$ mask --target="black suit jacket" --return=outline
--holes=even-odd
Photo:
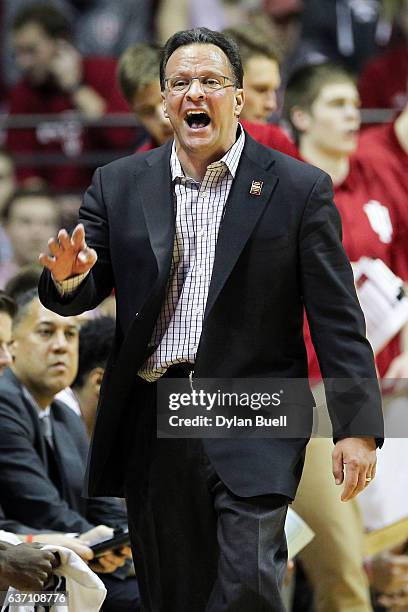
[[[23,393],[23,387],[13,373],[9,369],[0,379],[0,503],[9,523],[8,527],[12,526],[12,521],[30,526],[32,531],[84,532],[99,524],[118,525],[126,525],[126,515],[120,504],[115,500],[88,500],[82,497],[82,493],[88,448],[88,442],[82,421],[72,410],[61,402],[55,401],[51,406],[51,417],[56,458],[60,480],[60,486],[55,486],[49,476],[47,451],[36,408]]]
[[[307,378],[307,360],[303,337],[303,314],[306,309],[323,376],[343,378],[376,378],[371,348],[365,338],[364,319],[356,297],[351,269],[342,247],[339,215],[332,201],[331,181],[323,171],[257,144],[246,134],[246,141],[218,235],[215,259],[195,368],[196,377],[266,377]],[[137,410],[138,386],[136,372],[145,359],[147,347],[165,295],[172,255],[175,229],[169,159],[172,147],[170,142],[156,150],[118,160],[96,171],[80,211],[80,219],[85,225],[87,243],[98,252],[98,261],[75,295],[63,298],[57,292],[48,271],[44,271],[39,287],[41,302],[62,315],[75,314],[94,307],[115,288],[117,301],[117,331],[115,345],[105,374],[89,463],[89,490],[91,494],[122,494],[125,459],[130,450],[138,451],[139,431],[131,420]],[[204,440],[205,448],[218,474],[232,491],[243,497],[274,492],[293,497],[301,474],[305,439],[217,440]],[[380,437],[382,433],[381,403],[376,386],[363,406],[370,411],[371,434]],[[334,436],[350,436],[349,423],[341,419],[335,425]],[[260,196],[249,194],[253,180],[264,182]],[[310,407],[313,402],[309,389],[306,399]]]

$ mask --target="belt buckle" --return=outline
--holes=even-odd
[[[188,375],[188,377],[190,385],[191,392],[195,391],[194,390],[193,383],[194,369],[191,369]]]

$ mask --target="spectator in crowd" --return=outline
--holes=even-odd
[[[38,284],[39,277],[42,269],[38,264],[27,264],[20,269],[17,273],[8,280],[5,286],[5,291],[12,299],[16,300],[19,295],[35,288]]]
[[[158,9],[156,19],[158,38],[161,42],[166,41],[174,32],[196,27],[206,27],[216,30],[221,30],[227,27],[234,27],[240,23],[247,22],[250,14],[262,7],[262,0],[236,0],[234,3],[227,0],[207,0],[206,4],[198,0],[161,0]]]
[[[139,151],[149,150],[164,143],[172,137],[173,130],[169,121],[164,114],[159,81],[159,72],[160,50],[158,46],[150,44],[140,44],[127,49],[120,58],[118,66],[118,82],[124,96],[137,119],[151,137],[139,149]]]
[[[361,158],[365,159],[370,163],[382,168],[382,173],[387,167],[390,173],[395,179],[395,186],[399,185],[404,191],[406,196],[408,192],[408,98],[404,109],[394,121],[380,126],[373,127],[364,131],[360,136],[358,153]],[[407,79],[406,89],[408,93],[408,81]]]
[[[50,0],[49,3],[62,12],[70,21],[74,45],[83,56],[102,56],[117,57],[131,44],[151,40],[155,1],[135,0],[122,0],[115,2],[108,0]],[[18,76],[11,61],[11,53],[9,32],[15,17],[22,9],[39,2],[36,0],[3,0],[2,6],[3,36],[3,66],[6,85],[14,85]]]
[[[340,64],[347,68],[356,72],[360,70],[368,60],[380,50],[378,33],[381,14],[381,0],[360,0],[356,2],[352,0],[334,0],[330,2],[323,0],[308,0],[304,5],[302,20],[302,28],[300,53],[309,57],[311,61],[318,59]],[[270,0],[270,4],[273,4],[274,0]]]
[[[0,212],[2,211],[5,205],[17,187],[16,175],[13,161],[8,152],[4,150],[0,150]]]
[[[86,119],[99,119],[110,113],[118,113],[127,111],[126,104],[115,85],[116,62],[109,58],[83,58],[70,42],[70,26],[63,14],[48,4],[35,4],[24,9],[16,16],[13,26],[13,46],[17,64],[22,73],[22,80],[13,87],[10,93],[10,116],[21,113],[34,115],[52,113],[60,114],[60,120],[40,120],[36,128],[12,129],[8,131],[8,148],[14,154],[27,154],[34,156],[43,153],[66,156],[66,162],[56,166],[26,164],[18,169],[18,179],[32,184],[45,183],[58,190],[81,189],[88,183],[92,170],[98,163],[97,159],[85,166],[75,160],[80,154],[101,151],[111,151],[114,156],[117,150],[130,150],[135,138],[135,130],[131,128],[84,128],[79,119],[74,119],[71,112],[76,111]]]
[[[261,10],[256,11],[250,20],[265,33],[263,35],[270,39],[279,50],[282,61],[285,62],[289,59],[298,46],[301,28],[301,20],[304,4],[302,0],[264,0],[261,4]]]
[[[17,186],[16,176],[14,164],[9,154],[4,150],[0,150],[0,215],[2,214],[3,208],[14,192]],[[2,226],[0,226],[0,265],[1,265],[10,260],[12,255],[10,242]]]
[[[267,123],[271,116],[277,109],[277,95],[280,85],[280,76],[279,51],[270,41],[268,37],[258,26],[249,24],[246,26],[230,28],[223,32],[235,41],[239,48],[243,63],[244,75],[245,103],[240,116],[242,125],[257,142],[285,153],[295,158],[299,157],[297,149],[284,130],[278,125]]]
[[[307,161],[327,171],[333,179],[335,190],[335,201],[343,221],[343,244],[351,261],[358,261],[362,256],[379,257],[396,273],[406,280],[408,254],[406,244],[407,215],[402,215],[399,203],[393,198],[392,193],[378,177],[379,171],[351,156],[356,149],[360,120],[358,91],[353,80],[343,69],[330,65],[302,67],[293,75],[288,85],[285,102],[286,114],[295,131],[302,157]],[[370,610],[361,572],[362,558],[361,539],[357,537],[350,547],[350,534],[361,532],[362,528],[357,509],[351,505],[338,507],[336,490],[323,486],[324,470],[319,465],[330,450],[325,448],[329,440],[314,439],[311,445],[319,445],[320,456],[315,452],[313,469],[305,469],[304,474],[311,476],[302,480],[295,506],[296,511],[314,528],[313,514],[307,512],[318,501],[319,513],[327,513],[329,520],[324,522],[329,532],[322,540],[317,523],[317,538],[299,555],[305,562],[305,569],[313,585],[318,609],[330,611],[347,609]],[[377,366],[382,377],[393,366],[396,376],[405,376],[406,354],[401,356],[399,342],[395,339],[377,357]],[[305,338],[309,354],[309,371],[311,378],[318,379],[319,372],[309,333],[306,327]]]
[[[14,192],[3,209],[2,214],[3,225],[11,245],[12,253],[12,259],[0,264],[0,287],[4,287],[6,282],[24,265],[38,262],[38,248],[43,244],[46,237],[57,230],[60,221],[57,203],[48,191],[39,189],[22,189]]]
[[[398,110],[402,110],[408,101],[406,84],[408,79],[408,0],[398,0],[399,7],[396,20],[402,35],[400,40],[388,50],[379,56],[372,59],[365,67],[360,77],[359,88],[363,108],[390,108]]]
[[[169,121],[163,114],[163,101],[160,89],[159,74],[160,48],[145,44],[132,47],[125,51],[119,62],[118,71],[118,81],[124,95],[139,121],[151,136],[137,151],[147,151],[163,144],[173,136],[173,130]],[[264,124],[260,125],[249,121],[242,121],[243,126],[253,138],[262,144],[278,150],[294,157],[298,157],[298,151],[293,143],[282,129],[277,126]],[[276,85],[276,75],[274,71],[269,73],[268,86],[269,91]],[[264,94],[258,91],[259,100],[256,106],[262,106]],[[253,91],[254,99],[257,94]]]
[[[404,204],[402,192],[395,183],[395,179],[388,171],[352,155],[356,151],[360,124],[359,97],[355,83],[348,73],[330,64],[300,68],[288,84],[285,103],[287,115],[298,139],[300,152],[306,161],[324,169],[331,175],[335,189],[335,201],[341,215],[343,224],[343,241],[347,254],[353,263],[363,256],[380,258],[396,274],[404,280],[408,279],[407,255],[407,237],[408,210]],[[406,378],[408,365],[405,351],[401,357],[398,340],[387,345],[376,357],[380,377],[390,377],[390,368],[394,361],[392,377]],[[398,371],[393,370],[398,362]],[[380,225],[376,219],[381,219]]]
[[[269,40],[263,37],[262,33],[255,27],[247,25],[224,30],[224,34],[234,39],[238,45],[243,64],[244,74],[245,103],[240,118],[253,122],[266,123],[277,109],[277,92],[280,86],[280,78],[279,55],[277,50]]]
[[[0,502],[7,518],[30,525],[37,530],[67,533],[80,532],[80,542],[89,543],[92,538],[103,533],[105,537],[111,534],[110,527],[127,525],[126,515],[118,501],[110,499],[88,500],[81,497],[88,443],[84,427],[80,419],[69,408],[54,400],[56,393],[72,383],[76,373],[78,356],[78,324],[75,317],[63,318],[41,307],[36,290],[18,296],[18,311],[13,323],[12,368],[6,372],[0,382]],[[115,612],[138,608],[138,593],[136,579],[111,574],[130,556],[130,549],[124,548],[119,555],[109,554],[90,562],[90,567],[100,574],[109,592],[104,609]]]
[[[153,14],[154,2],[150,0],[122,0],[118,3],[111,0],[69,0],[74,26],[74,39],[79,50],[84,56],[108,56],[117,57],[131,44],[150,40],[152,36]]]
[[[72,387],[79,404],[81,414],[85,424],[89,439],[92,434],[102,379],[107,361],[113,345],[115,333],[115,320],[108,316],[102,316],[84,323],[81,327],[79,335],[79,356],[78,371]]]

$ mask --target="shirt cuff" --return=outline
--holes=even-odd
[[[57,281],[53,279],[54,284],[58,292],[61,296],[65,296],[70,295],[75,292],[82,282],[87,276],[89,272],[84,273],[80,274],[67,279],[61,282]]]

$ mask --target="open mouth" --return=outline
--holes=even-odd
[[[185,120],[191,129],[199,129],[208,126],[211,121],[210,117],[208,115],[205,111],[189,111],[186,115]]]

